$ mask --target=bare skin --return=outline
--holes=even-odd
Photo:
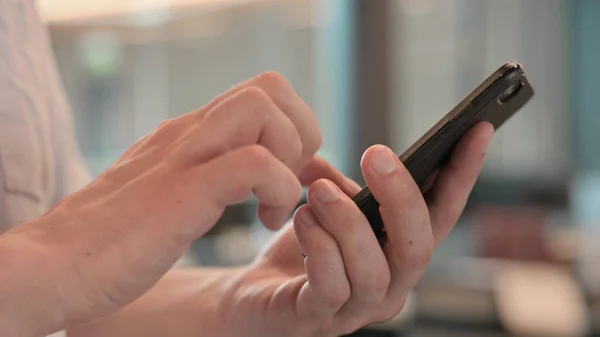
[[[478,125],[461,141],[450,164],[439,173],[431,193],[425,199],[400,161],[385,146],[377,145],[366,151],[361,164],[364,177],[378,202],[388,235],[384,251],[379,246],[366,220],[350,198],[359,188],[316,154],[321,144],[321,134],[314,115],[285,79],[275,73],[265,73],[228,91],[203,108],[167,122],[132,147],[100,177],[79,192],[64,199],[49,212],[0,236],[0,268],[4,271],[0,277],[0,325],[8,336],[41,336],[70,327],[69,336],[199,336],[334,336],[352,331],[371,322],[387,320],[402,309],[406,296],[422,275],[433,252],[458,219],[480,171],[493,128],[487,124]],[[302,185],[309,185],[309,203],[296,211],[292,225],[286,226],[254,264],[240,269],[173,271],[164,276],[193,240],[205,234],[215,223],[226,206],[241,202],[253,193],[260,200],[259,217],[267,228],[281,228],[299,200]]]

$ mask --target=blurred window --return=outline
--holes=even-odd
[[[505,62],[512,60],[522,63],[536,90],[536,97],[506,125],[501,128],[490,148],[484,175],[498,179],[527,179],[553,184],[562,182],[569,169],[571,148],[570,135],[571,125],[569,47],[568,31],[569,15],[567,0],[526,1],[519,0],[395,0],[392,20],[396,34],[394,44],[393,80],[395,88],[393,115],[395,119],[390,131],[395,138],[394,145],[399,149],[405,149],[489,75]]]
[[[299,94],[315,111],[325,135],[323,151],[325,156],[344,170],[344,153],[347,149],[344,133],[343,105],[332,106],[342,100],[339,96],[344,85],[336,75],[344,65],[345,45],[338,32],[332,30],[332,20],[343,20],[344,1],[290,0],[283,1],[235,0],[183,0],[125,1],[121,0],[101,1],[48,0],[40,2],[40,12],[50,26],[51,35],[60,70],[75,113],[81,149],[93,172],[97,174],[106,168],[129,146],[154,128],[163,120],[197,109],[237,83],[268,70],[278,71],[288,78]],[[336,70],[328,66],[336,61]]]

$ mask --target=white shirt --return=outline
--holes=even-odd
[[[0,0],[0,233],[8,228],[33,218],[44,212],[57,201],[83,187],[91,179],[80,157],[75,140],[72,116],[54,60],[46,28],[34,8],[34,0]]]
[[[47,30],[35,9],[34,0],[0,0],[0,233],[12,226],[25,222],[42,214],[57,201],[81,188],[89,181],[90,177],[81,159],[76,145],[72,117],[53,57]]]

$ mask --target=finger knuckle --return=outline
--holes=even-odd
[[[302,158],[303,148],[301,140],[295,132],[285,132],[282,138],[277,139],[276,144],[274,141],[272,144],[275,153],[277,153],[278,158],[289,167],[294,167],[300,160]],[[280,129],[274,132],[281,132],[281,127]]]
[[[302,142],[298,136],[294,135],[292,140],[290,142],[289,151],[288,155],[291,160],[298,160],[302,155],[303,151],[303,147]]]
[[[337,244],[334,240],[329,237],[324,237],[320,240],[315,240],[314,242],[315,250],[319,252],[323,255],[330,256],[339,254],[339,248]]]
[[[323,293],[323,302],[330,307],[338,308],[343,306],[350,298],[351,294],[351,290],[349,285],[340,285],[340,286],[329,289],[327,292]]]
[[[389,270],[385,270],[376,274],[378,277],[369,277],[367,282],[365,285],[366,290],[371,294],[371,298],[376,301],[380,300],[384,297],[387,292],[389,286],[390,280],[390,275]]]
[[[285,177],[286,181],[280,182],[287,187],[280,188],[278,199],[281,204],[285,205],[290,207],[290,211],[300,202],[302,189],[300,185],[297,181],[297,179],[291,179],[291,174]]]
[[[271,106],[272,107],[273,103],[269,95],[261,88],[257,86],[248,86],[239,92],[236,96],[237,100],[242,103],[242,106],[251,107],[252,112],[257,113],[262,113],[270,111]]]
[[[387,286],[383,287],[373,284],[358,284],[353,286],[353,292],[357,295],[353,295],[356,301],[364,305],[372,305],[380,302],[385,297]]]
[[[161,122],[157,128],[157,131],[162,131],[167,130],[172,128],[176,122],[176,119],[172,118],[168,119],[167,119]]]
[[[425,207],[426,207],[425,199],[424,199],[423,195],[418,188],[416,188],[410,193],[408,193],[406,197],[406,204],[410,207],[414,209],[421,210],[423,214],[427,214]],[[412,175],[410,179],[414,179],[412,177]]]
[[[292,202],[296,204],[301,200],[302,196],[302,187],[300,183],[297,179],[292,179],[292,183],[293,187],[290,192],[290,196],[291,202]]]
[[[303,145],[303,152],[309,154],[313,154],[315,153],[321,148],[323,141],[322,133],[318,129],[313,136],[308,139],[306,139],[304,144]],[[308,113],[312,114],[312,110],[311,112],[310,108]]]
[[[275,71],[269,71],[261,74],[253,81],[266,90],[274,96],[279,98],[280,101],[287,101],[283,98],[296,95],[293,87],[289,81],[281,74]],[[303,140],[303,154],[315,154],[321,147],[323,142],[323,138],[318,126],[315,122],[312,130],[315,133]],[[306,103],[302,102],[296,107],[301,110],[302,115],[311,117],[315,115]]]
[[[280,73],[276,71],[266,71],[257,76],[257,80],[261,83],[270,88],[275,89],[282,89],[287,90],[291,89],[291,85],[287,79]]]
[[[251,144],[253,145],[246,146],[243,151],[243,158],[240,162],[251,169],[265,169],[271,165],[272,161],[272,155],[270,151],[262,145],[258,144]]]
[[[407,168],[403,167],[402,169],[396,171],[395,173],[398,177],[398,181],[404,184],[409,186],[409,188],[405,188],[398,191],[398,195],[403,205],[410,209],[413,209],[418,206],[424,205],[424,198],[420,190],[417,186],[415,182],[413,177]]]

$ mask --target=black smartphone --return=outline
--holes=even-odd
[[[474,90],[399,157],[423,192],[426,192],[424,184],[428,178],[448,161],[454,148],[462,137],[474,126],[480,122],[486,121],[491,123],[495,130],[527,103],[534,94],[533,89],[522,67],[519,63],[512,61],[503,65]],[[353,199],[370,223],[380,243],[384,243],[385,231],[383,222],[379,212],[379,204],[366,186]]]

